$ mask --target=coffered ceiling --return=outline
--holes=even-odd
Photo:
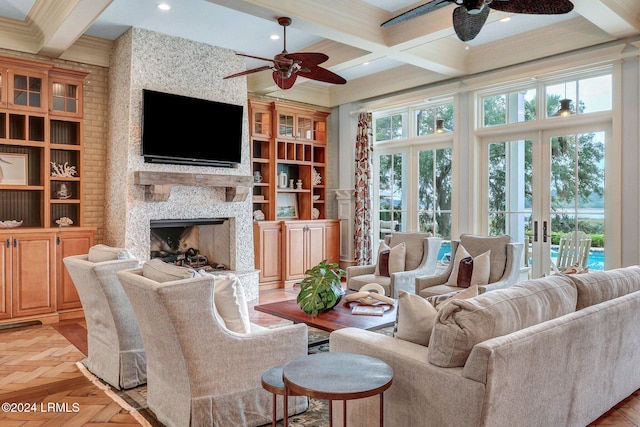
[[[475,40],[465,43],[458,40],[452,28],[451,17],[454,6],[447,6],[429,14],[386,28],[379,27],[382,22],[402,12],[427,2],[411,0],[108,0],[0,0],[0,48],[9,49],[108,66],[108,57],[112,42],[130,27],[138,27],[210,44],[269,59],[283,50],[283,40],[270,40],[270,34],[282,35],[282,29],[276,22],[276,17],[289,16],[294,21],[287,30],[287,51],[325,52],[331,59],[322,65],[348,79],[347,85],[330,85],[300,78],[292,89],[283,92],[275,85],[268,70],[245,77],[250,92],[281,97],[326,106],[332,106],[379,96],[457,77],[473,74],[621,39],[640,37],[640,0],[572,0],[575,10],[565,15],[513,15],[492,11],[486,24]],[[270,64],[262,61],[247,59],[247,69]],[[156,7],[161,2],[169,4],[171,9],[163,12]]]

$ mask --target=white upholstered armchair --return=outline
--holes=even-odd
[[[447,269],[442,273],[434,276],[418,277],[415,281],[415,294],[425,297],[444,294],[465,289],[458,286],[452,274],[456,269],[456,265],[460,260],[455,257],[461,244],[471,257],[477,257],[490,250],[488,280],[484,283],[478,283],[478,290],[480,294],[490,290],[508,287],[518,282],[519,268],[522,261],[523,243],[512,243],[509,235],[495,236],[484,236],[468,234],[462,234],[459,241],[451,241],[451,261]]]
[[[128,299],[121,286],[116,275],[117,271],[139,267],[139,262],[136,258],[115,259],[100,261],[95,263],[88,259],[106,259],[102,257],[95,258],[95,247],[86,255],[65,257],[63,261],[73,281],[81,301],[87,326],[88,355],[83,363],[92,373],[117,389],[134,387],[146,383],[146,364],[144,347],[136,319]],[[101,252],[105,253],[114,248]]]
[[[297,324],[268,330],[252,323],[248,334],[233,332],[228,329],[214,303],[214,288],[224,285],[218,280],[231,280],[207,275],[161,283],[143,276],[142,269],[119,272],[119,277],[137,316],[147,354],[147,403],[160,422],[170,426],[255,426],[269,423],[272,418],[272,395],[261,387],[261,375],[268,368],[282,364],[307,354],[307,325]],[[289,415],[305,411],[309,402],[303,397],[296,397],[289,401]],[[283,412],[282,401],[278,400],[277,414],[280,419]]]
[[[387,275],[381,274],[380,266],[372,265],[348,267],[346,271],[347,289],[358,290],[364,285],[370,283],[378,283],[385,289],[386,295],[397,298],[398,289],[413,293],[415,289],[415,279],[419,276],[431,275],[435,273],[438,255],[442,241],[442,239],[435,237],[431,237],[430,233],[416,232],[395,232],[385,237],[386,244],[391,248],[404,243],[405,247],[404,271],[391,272]]]

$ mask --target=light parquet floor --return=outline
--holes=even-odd
[[[86,357],[81,351],[55,329],[56,327],[46,325],[9,329],[0,331],[0,403],[14,405],[0,410],[0,427],[22,426],[26,427],[47,426],[140,426],[136,419],[91,382],[76,368],[76,363]],[[86,349],[86,330],[83,321],[72,326],[61,326],[72,331],[84,330],[84,340]]]
[[[91,427],[106,426],[140,426],[137,420],[84,376],[75,365],[77,361],[82,360],[87,352],[86,325],[83,320],[62,322],[52,326],[32,326],[0,330],[0,402],[36,404],[35,412],[0,412],[0,427],[7,427],[66,427],[87,426]],[[617,405],[589,426],[640,427],[640,389]],[[295,298],[295,293],[290,289],[275,289],[260,292],[260,304]],[[250,309],[251,321],[266,326],[282,322],[282,320]]]

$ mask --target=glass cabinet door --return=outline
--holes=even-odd
[[[13,105],[38,108],[42,108],[42,78],[25,75],[19,75],[17,74],[13,76]]]
[[[280,136],[287,137],[294,137],[294,116],[285,114],[279,114],[278,133]]]

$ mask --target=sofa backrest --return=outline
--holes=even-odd
[[[417,232],[397,232],[389,235],[389,246],[393,248],[397,245],[404,242],[406,247],[405,266],[405,271],[409,271],[414,270],[420,266],[425,255],[424,252],[424,241],[427,237],[431,237],[431,233]]]
[[[523,282],[514,286],[489,292],[468,300],[455,300],[448,303],[439,311],[429,344],[429,363],[442,367],[459,367],[464,365],[472,349],[476,344],[492,338],[502,336],[566,314],[575,311],[577,299],[577,291],[571,279],[565,276],[559,275]]]
[[[578,293],[576,310],[578,310],[640,290],[640,266],[633,266],[629,267],[603,271],[593,271],[586,274],[574,274],[568,275],[575,284]]]

